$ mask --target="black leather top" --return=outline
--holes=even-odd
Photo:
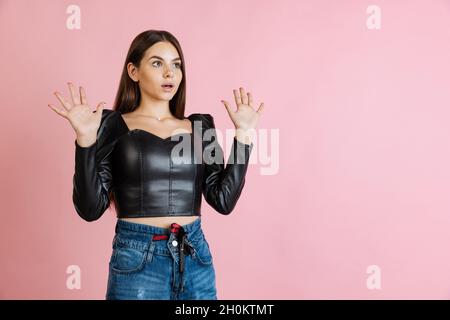
[[[253,143],[245,144],[234,138],[229,158],[225,168],[223,151],[218,142],[213,117],[209,114],[194,113],[187,117],[192,123],[192,133],[181,132],[164,139],[142,129],[130,130],[119,112],[103,108],[102,118],[95,143],[88,147],[80,147],[75,139],[75,172],[73,178],[73,203],[78,214],[86,221],[93,221],[99,219],[110,205],[109,192],[113,192],[115,197],[117,217],[182,216],[201,215],[202,193],[207,201],[218,213],[229,214],[234,209],[245,183],[245,176]]]

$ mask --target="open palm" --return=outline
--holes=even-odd
[[[244,129],[244,130],[256,128],[257,122],[258,122],[264,108],[264,103],[262,102],[257,110],[254,109],[253,104],[253,98],[250,92],[246,94],[242,86],[239,90],[234,89],[233,91],[237,107],[236,111],[232,110],[228,102],[223,100],[222,100],[231,119],[234,124],[236,129]]]
[[[105,103],[103,101],[97,105],[95,112],[92,112],[91,108],[88,104],[85,92],[83,87],[79,86],[79,91],[78,93],[73,84],[70,81],[68,84],[71,95],[72,103],[63,98],[59,92],[53,92],[59,100],[63,108],[62,110],[50,104],[47,105],[63,118],[67,118],[78,136],[96,135],[101,122],[103,108]]]

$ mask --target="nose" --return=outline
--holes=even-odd
[[[165,75],[168,76],[173,77],[174,72],[171,68],[167,68],[165,71]]]

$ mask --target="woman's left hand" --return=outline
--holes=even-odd
[[[264,103],[262,102],[257,110],[254,109],[253,104],[253,98],[249,91],[247,95],[242,87],[240,87],[239,91],[235,89],[233,90],[236,104],[237,106],[237,111],[232,110],[228,102],[221,99],[221,101],[225,106],[230,117],[235,126],[236,129],[240,129],[244,130],[255,129],[264,108]]]

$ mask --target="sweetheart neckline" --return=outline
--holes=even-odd
[[[159,136],[147,130],[138,128],[132,129],[130,129],[122,116],[123,115],[119,113],[119,116],[126,128],[128,132],[138,131],[141,132],[148,134],[162,141],[172,140],[170,139],[173,137],[174,137],[182,135],[192,135],[193,133],[193,124],[192,120],[189,119],[189,120],[191,124],[191,132],[184,132],[171,135],[165,138]]]
[[[137,129],[132,129],[127,132],[131,132],[136,131],[151,135],[152,136],[163,141],[170,140],[171,140],[172,137],[174,137],[182,135],[191,135],[192,133],[188,132],[190,133],[185,132],[172,135],[165,138],[160,137],[157,135],[156,135],[149,131],[143,129],[135,128]]]

